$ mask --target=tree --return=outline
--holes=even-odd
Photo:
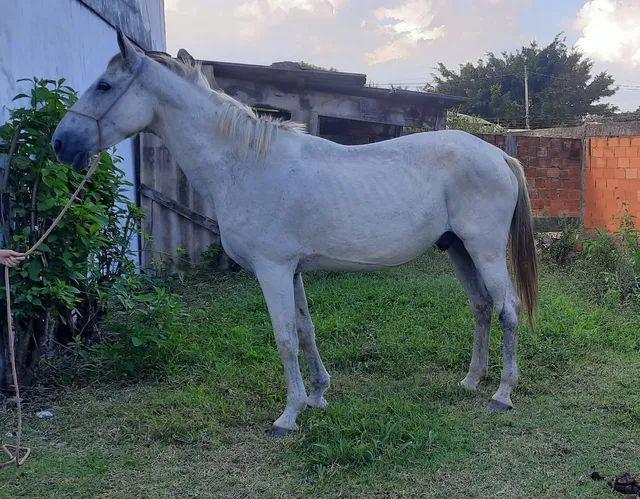
[[[459,73],[449,69],[442,63],[438,64],[439,75],[435,75],[433,84],[428,85],[425,90],[441,92],[468,97],[469,101],[460,106],[460,112],[481,117],[510,127],[521,128],[525,127],[524,80],[525,64],[528,71],[530,110],[530,121],[533,128],[577,124],[587,115],[610,115],[618,109],[614,106],[598,102],[603,98],[611,96],[617,91],[613,77],[604,71],[592,77],[593,62],[578,51],[567,47],[564,39],[559,33],[550,44],[542,48],[535,42],[512,53],[503,52],[499,57],[490,52],[476,64],[468,63],[460,66]]]

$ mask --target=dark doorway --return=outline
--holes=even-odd
[[[397,125],[363,121],[323,116],[319,116],[319,136],[335,142],[347,145],[351,145],[366,144],[391,139],[401,135],[403,126]]]
[[[286,110],[277,108],[268,105],[259,104],[251,106],[258,116],[267,116],[271,117],[275,119],[280,119],[286,121],[291,119],[291,112]]]

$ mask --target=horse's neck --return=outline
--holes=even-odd
[[[158,109],[158,115],[152,126],[153,132],[161,137],[164,143],[180,166],[193,186],[204,195],[211,198],[214,203],[218,191],[224,190],[224,186],[230,174],[229,170],[235,167],[238,162],[234,160],[232,143],[220,136],[216,124],[217,103],[214,97],[202,91],[189,88],[191,95],[179,98]]]

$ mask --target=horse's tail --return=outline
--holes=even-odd
[[[511,156],[505,155],[505,160],[516,177],[518,184],[518,194],[517,203],[514,211],[510,229],[510,251],[512,264],[515,274],[519,299],[525,310],[529,324],[533,327],[535,312],[538,300],[538,276],[537,259],[533,231],[532,215],[530,201],[523,169],[519,161]]]

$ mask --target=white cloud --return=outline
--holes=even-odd
[[[320,17],[333,17],[346,0],[245,0],[233,9],[233,16],[239,19],[242,23],[239,28],[239,35],[247,41],[259,38],[268,29],[285,22],[295,14]]]
[[[408,57],[415,51],[421,42],[435,40],[444,36],[446,32],[444,25],[433,26],[435,15],[432,0],[409,0],[394,8],[379,8],[374,11],[374,16],[378,23],[379,29],[387,42],[364,55],[369,64],[378,64]]]
[[[629,62],[635,65],[640,65],[640,3],[636,0],[590,0],[579,11],[576,24],[581,33],[575,45],[586,55],[597,61],[616,63]]]
[[[288,14],[295,10],[316,14],[334,14],[337,10],[344,2],[344,0],[248,0],[241,3],[234,11],[235,15],[241,17],[261,17],[265,15],[284,14]]]

